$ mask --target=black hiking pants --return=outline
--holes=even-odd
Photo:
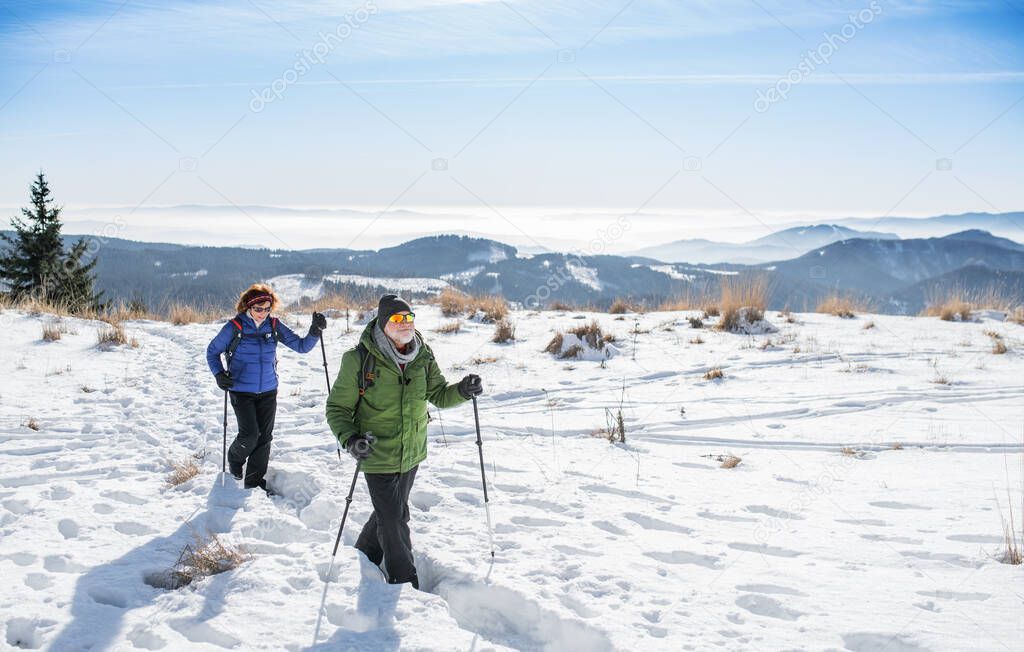
[[[270,455],[272,436],[275,421],[277,389],[261,393],[229,392],[230,400],[238,422],[238,433],[228,450],[228,462],[232,473],[240,471],[244,463],[248,463],[245,469],[244,484],[246,488],[258,487],[266,474]]]
[[[410,583],[418,589],[418,579],[414,562],[409,526],[409,513],[408,500],[418,466],[404,473],[364,473],[373,508],[373,512],[365,524],[355,544],[356,548],[364,553],[371,562],[379,565],[383,561],[385,572],[391,584]]]

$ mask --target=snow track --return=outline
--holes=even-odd
[[[0,365],[0,611],[0,648],[68,650],[372,649],[376,650],[763,649],[791,648],[880,649],[998,648],[1022,639],[1020,569],[996,562],[1006,491],[1020,504],[1018,468],[1024,419],[1024,327],[994,322],[954,324],[934,320],[872,316],[876,328],[823,315],[800,315],[796,325],[771,316],[780,333],[753,337],[699,330],[705,344],[695,344],[683,313],[636,316],[645,332],[632,344],[633,321],[596,315],[624,352],[609,363],[565,362],[539,352],[555,330],[579,324],[572,315],[513,313],[519,341],[506,346],[489,343],[492,326],[467,320],[454,336],[431,332],[443,319],[430,307],[417,309],[420,324],[451,381],[470,371],[483,374],[488,391],[479,404],[495,528],[496,558],[488,556],[472,411],[459,408],[432,415],[430,453],[411,496],[413,538],[422,591],[385,584],[351,547],[371,510],[360,480],[332,578],[324,577],[354,466],[347,456],[340,464],[323,420],[324,378],[318,349],[305,357],[281,350],[279,407],[269,481],[279,496],[244,490],[220,474],[222,397],[205,369],[204,348],[218,325],[127,324],[140,346],[98,349],[95,323],[68,319],[69,333],[56,343],[38,341],[44,317],[4,312],[11,339]],[[196,533],[217,535],[248,550],[251,559],[234,570],[175,589],[167,572]],[[170,465],[205,449],[199,476],[176,487],[164,485]],[[592,435],[621,404],[628,442],[615,445]],[[326,342],[331,374],[356,337],[331,324]],[[324,580],[330,578],[321,639],[310,646]],[[1000,332],[1010,352],[993,356],[987,330]],[[721,469],[716,457],[729,452],[744,458],[735,469]],[[724,379],[706,382],[704,372],[723,368]]]

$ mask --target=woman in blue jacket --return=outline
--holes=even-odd
[[[326,324],[325,316],[314,311],[308,335],[300,337],[269,313],[278,305],[277,296],[269,286],[255,283],[240,295],[237,305],[238,316],[225,324],[207,347],[207,361],[219,387],[230,392],[230,400],[238,421],[238,434],[228,450],[227,461],[231,473],[238,480],[243,480],[243,465],[247,462],[244,478],[244,487],[268,489],[264,478],[268,465],[275,417],[278,380],[276,347],[279,342],[299,353],[306,353],[314,348]],[[227,360],[226,370],[221,358],[222,354]]]

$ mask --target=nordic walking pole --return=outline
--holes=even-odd
[[[224,395],[223,430],[222,455],[222,473],[226,472],[226,444],[227,422],[228,391],[224,390]]]
[[[474,415],[476,430],[476,442],[478,449],[479,455],[486,516],[490,546],[490,554],[493,559],[495,555],[494,551],[493,530],[486,481],[484,461],[482,450],[482,443],[478,412],[476,395],[472,397]]]
[[[313,644],[315,646],[319,637],[320,628],[323,612],[331,575],[345,524],[361,467],[361,461],[357,461],[357,464],[348,495],[347,494],[345,508],[332,553],[330,564],[324,582],[324,587],[315,629]]]
[[[323,359],[323,364],[328,396],[331,391],[331,385],[329,376],[327,360],[325,347],[323,339],[323,334],[321,331],[320,341]],[[341,462],[340,442],[336,441],[338,461]]]

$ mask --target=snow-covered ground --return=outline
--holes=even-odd
[[[419,323],[450,380],[480,372],[488,390],[479,403],[497,552],[489,556],[472,411],[468,405],[432,415],[430,457],[420,468],[413,494],[411,525],[423,590],[389,586],[361,567],[351,545],[370,510],[360,481],[328,591],[320,640],[313,635],[332,546],[355,464],[347,457],[340,464],[323,418],[325,383],[319,349],[304,356],[282,350],[279,407],[269,482],[282,496],[245,491],[220,475],[223,398],[205,367],[204,351],[219,324],[179,326],[148,321],[127,324],[139,347],[97,348],[97,322],[64,320],[71,331],[58,342],[41,342],[41,326],[51,318],[8,311],[0,316],[5,336],[0,383],[0,645],[46,649],[287,650],[502,650],[850,649],[855,650],[1020,649],[1024,636],[1024,568],[999,563],[1000,511],[1021,504],[1021,444],[1024,430],[1024,327],[1005,322],[953,323],[927,318],[798,314],[794,324],[771,312],[778,333],[752,336],[691,329],[684,313],[595,317],[617,337],[618,355],[603,362],[557,360],[541,351],[553,333],[583,323],[575,313],[513,313],[518,342],[491,344],[493,326],[466,320],[455,335],[432,332],[444,320],[435,308],[416,306]],[[212,532],[249,550],[250,562],[174,591],[151,586],[177,559],[194,532]],[[165,486],[170,464],[204,448],[208,453],[199,476],[176,488]],[[325,339],[331,373],[359,334],[333,319]],[[622,403],[627,442],[617,445],[592,435]],[[743,459],[735,469],[720,468],[714,456],[732,453]],[[1000,334],[1009,352],[996,356],[987,330]],[[725,374],[719,381],[703,379],[716,366]],[[286,320],[304,330],[308,315]]]

